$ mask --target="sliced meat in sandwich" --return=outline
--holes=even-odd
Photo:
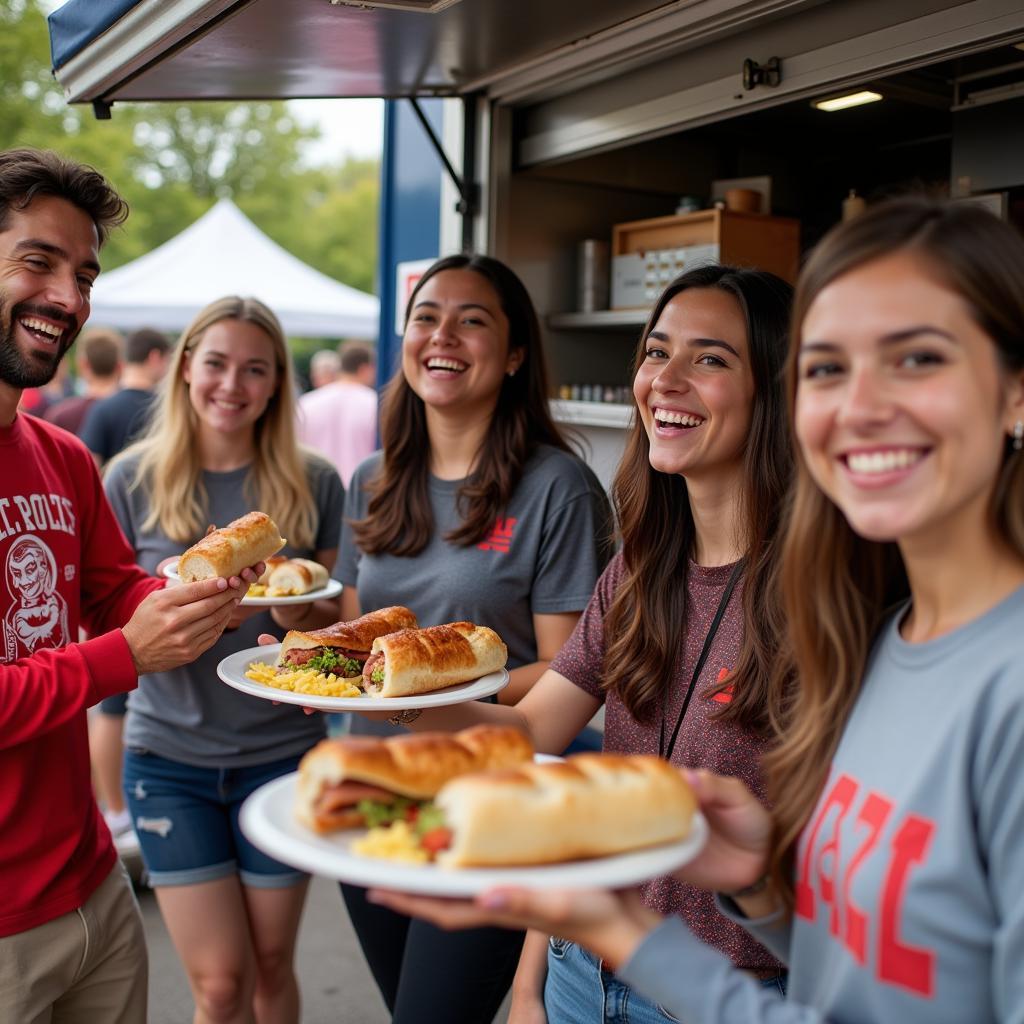
[[[456,733],[418,733],[386,738],[356,737],[323,740],[305,755],[299,765],[295,812],[298,819],[319,833],[414,819],[422,803],[429,800],[450,780],[463,774],[501,768],[509,768],[529,762],[533,755],[532,744],[520,730],[506,726],[478,725]]]
[[[349,622],[340,622],[324,628],[307,632],[292,630],[287,633],[282,644],[278,665],[286,669],[309,667],[319,671],[332,672],[343,678],[356,678],[361,675],[364,663],[370,655],[372,646],[377,639],[389,633],[415,627],[417,619],[410,610],[402,606],[393,606],[368,613]]]

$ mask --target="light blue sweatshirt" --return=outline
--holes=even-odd
[[[796,910],[792,918],[748,921],[724,899],[719,906],[790,966],[788,1001],[773,996],[692,935],[678,918],[651,933],[619,973],[626,982],[689,1024],[840,1024],[1024,1024],[1024,591],[1023,587],[975,621],[931,642],[909,645],[897,631],[902,612],[885,624],[869,661],[862,690],[840,742],[822,796],[803,835],[798,854]]]

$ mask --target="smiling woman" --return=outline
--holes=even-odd
[[[826,286],[808,311],[799,365],[801,396],[797,426],[818,485],[843,509],[851,526],[866,539],[910,538],[919,530],[955,531],[957,518],[974,515],[989,502],[990,484],[1002,456],[996,439],[1007,431],[1003,409],[1005,386],[991,341],[976,320],[967,302],[949,287],[918,253],[898,252],[859,267]],[[874,297],[869,309],[858,309],[866,291]]]
[[[453,256],[438,261],[422,277],[408,307],[400,370],[387,386],[382,403],[382,452],[363,462],[352,478],[336,576],[345,584],[340,618],[349,620],[364,610],[395,604],[411,607],[423,627],[465,619],[494,629],[507,645],[511,682],[501,696],[511,704],[530,690],[571,632],[610,553],[610,509],[600,484],[563,438],[549,414],[547,376],[536,312],[522,283],[507,266],[486,256]],[[483,929],[469,936],[452,936],[366,903],[364,890],[344,885],[346,905],[395,1024],[459,1024],[493,1019],[515,971],[522,936]],[[388,726],[358,720],[352,731],[377,731]]]
[[[166,831],[139,828],[140,847],[166,922],[189,977],[200,1020],[222,1015],[227,1005],[236,1019],[249,1019],[255,1001],[277,1021],[298,1021],[298,994],[291,960],[307,878],[255,850],[236,829],[238,804],[257,786],[294,769],[301,755],[324,735],[323,721],[249,697],[214,682],[217,663],[227,655],[257,644],[258,634],[291,624],[283,611],[247,607],[238,609],[224,638],[193,666],[143,677],[129,700],[125,737],[125,782],[127,803],[135,820],[170,820]],[[278,318],[258,300],[228,296],[201,311],[178,342],[147,434],[110,464],[104,483],[116,514],[143,567],[150,572],[200,539],[211,521],[223,525],[256,509],[269,515],[288,539],[285,555],[315,560],[326,570],[335,560],[343,503],[342,485],[333,467],[295,442],[292,366]]]
[[[742,307],[736,297],[721,289],[693,289],[669,301],[646,338],[645,353],[634,380],[634,395],[649,438],[651,466],[659,472],[686,474],[691,487],[704,480],[734,472],[740,462],[737,458],[749,433],[754,380],[747,349],[746,324]]]

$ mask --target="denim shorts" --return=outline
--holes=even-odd
[[[286,888],[305,880],[307,875],[277,861],[258,850],[243,835],[237,823],[242,802],[260,786],[296,769],[300,756],[245,768],[202,768],[167,759],[140,748],[128,748],[125,753],[123,779],[126,801],[139,841],[150,884],[156,887],[198,884],[238,874],[243,885],[256,888]]]
[[[576,944],[553,936],[549,941],[547,977],[544,992],[544,1003],[548,1024],[578,1024],[583,1021],[599,1024],[663,1024],[680,1020],[660,1006],[646,999],[603,967],[600,961],[586,950]],[[761,984],[785,994],[784,975],[763,980]]]

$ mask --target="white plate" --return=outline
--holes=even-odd
[[[531,867],[446,869],[431,864],[413,865],[359,856],[349,851],[352,841],[366,834],[364,830],[350,830],[319,836],[294,819],[293,807],[298,772],[281,777],[259,788],[244,803],[239,817],[242,831],[252,843],[272,857],[301,870],[358,885],[447,897],[472,896],[496,886],[520,886],[538,889],[620,888],[634,885],[670,873],[694,858],[705,844],[708,829],[702,814],[696,813],[690,835],[682,841],[609,857]]]
[[[276,596],[246,596],[240,603],[247,606],[266,607],[289,605],[308,604],[320,599],[327,599],[337,597],[343,590],[343,584],[331,578],[326,586],[300,595]],[[173,561],[164,568],[163,575],[171,579],[180,580],[177,561]]]
[[[250,695],[283,703],[296,704],[325,711],[360,711],[381,710],[396,711],[414,708],[421,709],[451,705],[490,696],[504,688],[509,682],[508,672],[503,669],[469,682],[448,687],[444,689],[414,696],[385,698],[365,696],[345,698],[307,694],[280,689],[248,679],[244,675],[251,662],[258,661],[273,664],[278,660],[281,644],[275,644],[243,650],[227,657],[218,664],[217,671],[221,680],[234,688]]]

